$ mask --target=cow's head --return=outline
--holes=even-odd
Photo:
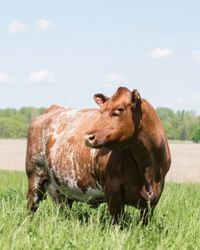
[[[142,101],[140,95],[137,90],[131,91],[124,87],[120,87],[114,95],[110,98],[109,98],[102,94],[98,94],[94,95],[94,99],[100,107],[100,115],[98,119],[91,126],[88,130],[85,136],[85,142],[87,146],[95,148],[99,148],[105,146],[110,148],[127,147],[132,139],[137,133],[139,129],[141,117],[141,103]]]

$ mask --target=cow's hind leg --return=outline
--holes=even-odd
[[[32,173],[31,175],[28,175],[28,183],[27,202],[27,207],[29,212],[34,212],[37,210],[39,202],[43,200],[45,198],[46,192],[46,185],[47,180],[46,176],[40,174],[40,175],[36,173]]]
[[[51,197],[55,203],[59,205],[61,210],[63,211],[67,208],[71,209],[73,202],[73,200],[69,199],[69,198],[58,191],[54,186],[55,185],[49,184],[48,187],[48,191]]]

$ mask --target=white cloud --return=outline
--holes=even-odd
[[[0,83],[6,83],[10,81],[9,76],[7,74],[0,72]]]
[[[150,54],[150,57],[154,59],[159,59],[171,57],[173,55],[173,51],[171,49],[167,48],[156,48],[152,50]]]
[[[193,57],[195,61],[200,63],[200,48],[199,50],[195,50],[193,54]]]
[[[185,103],[185,98],[183,97],[177,97],[176,96],[175,101],[177,104],[181,104]]]
[[[53,24],[47,20],[45,19],[41,19],[37,21],[37,28],[38,30],[43,31],[53,28]]]
[[[28,29],[28,25],[25,23],[18,20],[16,20],[12,21],[9,25],[8,28],[11,33],[15,34],[27,31]]]
[[[53,72],[51,72],[47,70],[42,69],[42,70],[37,71],[33,72],[30,73],[28,77],[29,81],[34,82],[50,82],[56,80],[55,75],[55,73]]]
[[[124,76],[122,74],[114,73],[115,72],[111,73],[105,76],[105,81],[104,85],[110,87],[115,87],[119,84],[123,83],[124,81]]]

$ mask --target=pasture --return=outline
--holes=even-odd
[[[156,207],[153,219],[148,226],[142,226],[139,220],[139,215],[136,209],[129,207],[126,208],[125,216],[121,222],[122,229],[118,226],[114,226],[110,223],[106,205],[102,205],[97,209],[89,208],[87,204],[75,203],[71,211],[67,210],[61,212],[57,206],[55,206],[49,198],[43,202],[36,213],[33,217],[27,215],[25,194],[27,187],[26,178],[24,172],[11,172],[0,170],[0,179],[0,250],[15,249],[95,249],[195,249],[199,249],[200,243],[200,239],[199,235],[200,229],[200,184],[183,184],[167,183],[161,199],[158,206]]]
[[[139,214],[137,210],[131,207],[126,207],[125,215],[121,222],[121,226],[114,226],[111,224],[106,205],[102,204],[98,209],[92,209],[86,204],[78,203],[74,203],[72,210],[60,211],[58,206],[55,206],[49,197],[45,201],[41,203],[39,209],[33,217],[27,215],[26,204],[27,179],[24,172],[20,171],[14,171],[0,170],[0,250],[15,249],[99,249],[180,249],[199,249],[200,243],[200,239],[199,235],[200,229],[200,191],[199,176],[200,164],[199,145],[191,144],[171,144],[172,158],[172,168],[169,173],[168,178],[163,194],[154,214],[152,221],[146,227],[142,225],[139,220]],[[24,169],[25,141],[17,140],[1,140],[0,143],[0,168],[9,169]]]

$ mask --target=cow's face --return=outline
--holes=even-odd
[[[91,126],[88,130],[85,136],[85,141],[86,145],[95,148],[99,148],[105,146],[111,148],[116,148],[124,146],[127,147],[131,138],[136,134],[138,130],[141,117],[141,99],[139,93],[135,90],[132,92],[126,88],[120,87],[114,95],[110,99],[102,94],[95,94],[94,98],[96,102],[100,107],[100,115],[98,119]]]

